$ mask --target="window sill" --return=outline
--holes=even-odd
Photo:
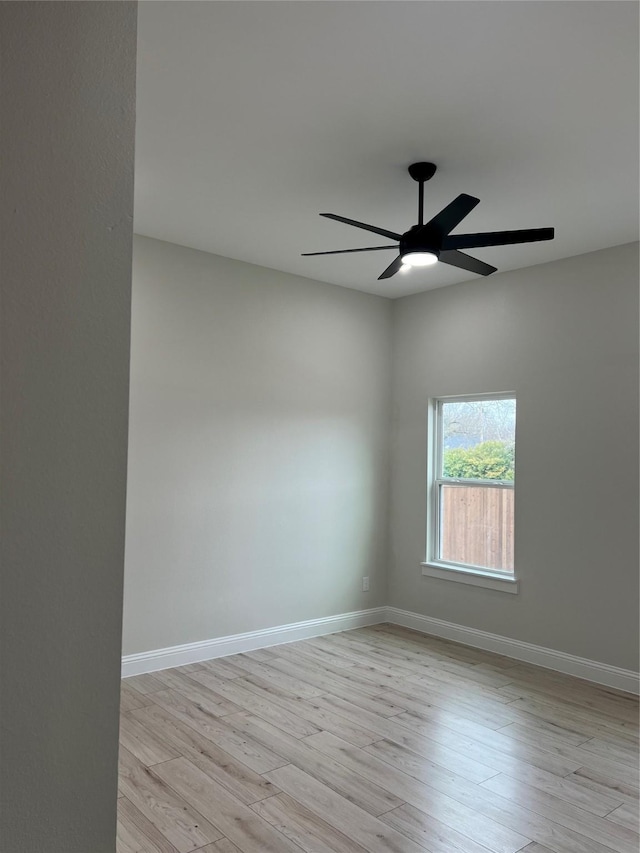
[[[514,594],[519,594],[519,582],[517,578],[504,576],[499,574],[480,570],[465,569],[432,562],[421,562],[423,576],[492,589],[497,591]]]

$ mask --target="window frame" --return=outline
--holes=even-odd
[[[513,572],[494,570],[480,566],[444,561],[439,557],[442,525],[441,495],[443,486],[461,487],[472,486],[511,489],[515,493],[515,481],[462,478],[448,478],[442,476],[443,447],[443,404],[454,402],[476,402],[486,400],[514,399],[517,403],[516,392],[498,392],[491,393],[455,395],[430,398],[428,424],[427,511],[426,560],[421,563],[423,575],[514,593],[519,592],[519,581],[516,575],[515,560]]]

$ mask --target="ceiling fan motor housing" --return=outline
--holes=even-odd
[[[436,229],[432,229],[424,226],[414,225],[410,230],[402,235],[399,244],[400,255],[404,257],[405,255],[417,252],[424,253],[430,253],[439,257],[440,253],[441,239],[441,235]]]

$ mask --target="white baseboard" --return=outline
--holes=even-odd
[[[639,674],[632,671],[502,636],[387,606],[387,617],[386,621],[419,631],[499,654],[593,682],[635,694],[639,693]]]
[[[122,678],[230,655],[360,627],[387,622],[509,657],[631,693],[639,694],[639,674],[632,671],[472,628],[392,607],[380,607],[316,619],[193,643],[124,656],[122,660]]]
[[[386,622],[387,607],[379,607],[371,609],[316,619],[239,634],[226,636],[203,641],[123,656],[122,661],[122,674],[123,678],[253,650],[379,623]]]

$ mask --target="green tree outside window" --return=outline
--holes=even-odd
[[[488,440],[467,449],[457,448],[445,450],[443,456],[443,476],[454,478],[499,480],[514,481],[515,449],[513,444],[496,440]]]

